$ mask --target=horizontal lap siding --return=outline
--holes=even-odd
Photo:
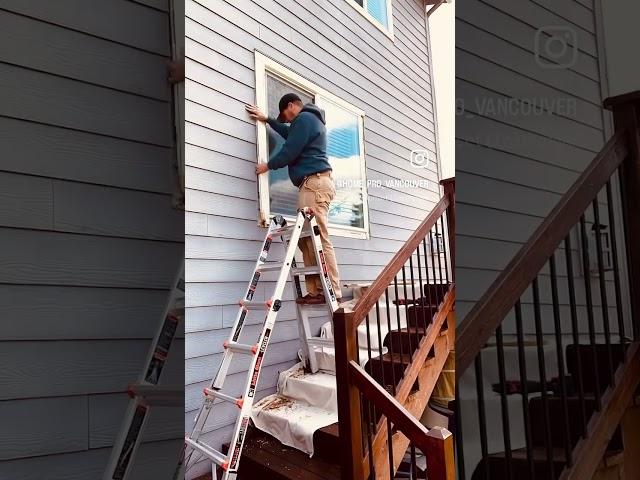
[[[457,10],[456,86],[460,112],[456,124],[456,160],[458,200],[458,253],[457,266],[460,270],[458,297],[464,315],[528,238],[603,145],[605,137],[602,112],[594,13],[588,2],[569,0],[554,3],[543,1],[472,0]],[[578,51],[575,64],[569,68],[547,69],[537,64],[534,53],[535,30],[546,26],[567,24],[576,32]],[[556,257],[560,277],[561,303],[566,304],[565,252],[562,248]],[[572,231],[573,267],[581,272],[577,231]],[[488,108],[506,101],[511,101],[512,110],[508,112]],[[584,283],[577,285],[578,304],[584,305]],[[606,205],[601,204],[601,221],[608,224]],[[548,267],[544,268],[541,282],[548,283]],[[594,283],[594,302],[601,304]],[[589,228],[593,219],[590,212],[587,217]],[[547,318],[545,326],[551,328],[552,319]],[[532,106],[539,108],[530,114]]]
[[[411,149],[427,149],[435,156],[435,133],[423,8],[418,0],[393,0],[395,39],[391,40],[343,0],[293,2],[282,0],[254,0],[241,6],[226,0],[189,0],[186,6],[187,97],[186,114],[187,212],[185,222],[187,258],[187,330],[186,337],[187,429],[191,425],[201,401],[202,386],[214,375],[221,358],[220,344],[227,337],[237,311],[236,302],[243,292],[265,232],[257,227],[258,199],[254,167],[256,160],[256,126],[246,115],[243,104],[255,102],[254,54],[257,50],[364,111],[366,116],[364,134],[368,180],[429,180],[429,188],[415,189],[390,186],[368,190],[371,238],[362,241],[337,236],[333,239],[343,282],[373,280],[440,197],[436,172],[413,168],[408,160]],[[292,291],[287,286],[274,340],[278,347],[269,349],[260,383],[261,396],[274,390],[278,372],[294,364],[299,346]],[[223,411],[206,427],[208,441],[215,447],[228,436],[236,411]],[[234,368],[228,382],[239,386],[244,376],[244,365]],[[258,286],[259,299],[271,294],[273,281]],[[320,317],[312,322],[316,333],[326,318]],[[274,248],[273,258],[283,253],[279,245]]]
[[[457,107],[456,128],[457,250],[457,309],[460,321],[464,318],[602,147],[608,134],[602,110],[600,62],[593,0],[469,0],[456,8],[456,85]],[[584,276],[577,229],[572,230],[571,252],[565,251],[563,243],[555,254],[561,331],[565,334],[565,343],[573,343],[566,256],[570,254],[577,277],[575,284],[577,324],[581,332],[589,331]],[[569,25],[577,40],[577,55],[574,64],[566,68],[544,68],[535,60],[536,30],[561,25]],[[603,310],[597,275],[591,279],[596,333],[602,343],[603,317],[607,312],[612,333],[618,333],[613,278],[607,273],[606,291],[609,310]],[[548,263],[539,274],[541,324],[548,350],[553,352],[554,317],[550,272]],[[477,430],[473,369],[468,369],[462,380],[462,418],[466,418],[465,431]],[[529,340],[535,338],[533,298],[529,287],[521,297],[523,329]],[[467,478],[473,473],[480,456],[479,442],[473,442],[464,448]],[[513,309],[503,321],[503,334],[517,334]],[[599,195],[601,222],[610,225],[603,195]],[[514,433],[519,424],[512,431],[513,448],[524,448],[524,441]],[[587,229],[592,228],[593,216],[590,210],[586,215]],[[496,107],[501,103],[511,107],[506,113]],[[535,357],[526,357],[529,366],[536,363]],[[492,451],[503,451],[503,447],[495,443]]]
[[[61,2],[31,2],[0,0],[0,27],[5,39],[0,45],[0,144],[4,153],[0,168],[0,302],[9,321],[0,324],[0,424],[0,478],[33,479],[42,478],[87,480],[101,477],[127,403],[126,387],[139,376],[183,252],[183,214],[171,208],[173,148],[171,91],[165,77],[170,41],[168,0],[65,0]],[[169,424],[156,419],[167,412],[155,412],[139,456],[134,478],[167,478],[178,457],[183,427],[182,411]],[[181,380],[183,374],[184,340],[178,337],[166,373]]]

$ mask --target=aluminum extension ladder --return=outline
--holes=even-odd
[[[102,480],[127,480],[131,472],[135,456],[141,441],[143,432],[148,420],[151,406],[184,405],[184,388],[180,386],[174,388],[158,386],[161,374],[180,322],[184,322],[184,259],[174,283],[163,314],[162,321],[153,341],[145,364],[146,366],[137,382],[129,385],[128,392],[131,399],[119,434],[113,447]],[[174,476],[179,474],[177,470]]]
[[[216,479],[216,464],[223,470],[222,480],[235,480],[249,422],[262,364],[266,350],[273,332],[277,314],[281,307],[283,291],[289,276],[293,280],[297,297],[302,295],[299,276],[318,274],[322,282],[326,303],[322,305],[297,305],[300,334],[305,364],[312,371],[318,371],[318,366],[313,345],[324,345],[328,340],[310,336],[308,310],[326,309],[327,315],[331,315],[339,306],[330,281],[320,238],[320,232],[312,210],[305,208],[298,211],[295,224],[289,226],[282,216],[274,217],[270,225],[245,295],[239,302],[239,310],[228,341],[224,342],[224,356],[218,371],[208,388],[204,389],[204,402],[196,418],[192,434],[185,437],[185,457],[182,464],[187,469],[193,453],[197,451],[196,461],[205,456],[213,461],[213,478]],[[230,443],[230,452],[226,455],[199,441],[208,417],[217,399],[235,404],[239,411]],[[248,355],[252,357],[243,394],[239,399],[223,393],[222,389],[234,354]],[[241,344],[237,342],[250,310],[266,310],[267,313],[259,336],[255,344]],[[314,247],[317,265],[298,268],[294,258],[300,237],[311,237]],[[277,282],[272,296],[266,302],[252,300],[262,273],[270,271],[279,271]],[[284,262],[265,264],[274,237],[281,237],[286,246]]]

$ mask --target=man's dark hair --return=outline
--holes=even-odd
[[[279,105],[279,112],[282,113],[287,107],[289,103],[298,103],[296,102],[302,103],[302,101],[298,95],[294,93],[288,93],[284,95],[280,98]]]

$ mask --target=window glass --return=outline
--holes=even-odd
[[[297,212],[298,194],[298,188],[293,185],[290,180],[288,174],[288,168],[269,171],[270,205],[270,211],[274,214],[281,214],[295,216]],[[276,118],[279,114],[278,104],[281,97],[288,93],[295,93],[300,97],[304,104],[310,103],[314,103],[314,97],[309,93],[268,74],[267,75],[267,110],[270,117]],[[272,129],[267,126],[266,131],[269,157],[276,153],[283,145],[284,139]]]
[[[366,6],[368,13],[381,23],[384,27],[388,27],[387,2],[389,0],[367,0]]]
[[[318,106],[324,110],[327,123],[327,152],[333,171],[333,177],[337,187],[336,198],[331,202],[329,218],[331,224],[341,225],[360,228],[364,228],[364,183],[360,142],[360,135],[361,121],[360,116],[322,97],[317,97]]]

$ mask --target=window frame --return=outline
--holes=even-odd
[[[386,0],[387,10],[387,17],[389,21],[388,27],[386,27],[380,23],[377,19],[370,14],[366,8],[367,0],[363,0],[363,6],[362,6],[354,0],[345,0],[350,5],[362,15],[371,23],[393,41],[395,41],[392,8],[393,0]]]
[[[318,86],[297,73],[256,50],[255,54],[256,104],[262,111],[267,111],[267,95],[266,74],[271,75],[298,88],[307,92],[315,97],[321,97],[359,116],[360,172],[363,183],[362,189],[363,199],[363,212],[364,228],[354,227],[329,223],[329,234],[335,236],[362,239],[370,239],[370,233],[368,199],[366,172],[366,159],[364,139],[364,126],[365,112],[328,91]],[[269,181],[268,175],[258,176],[259,226],[268,227],[269,221],[272,214],[270,210]],[[257,133],[256,142],[258,163],[267,163],[269,155],[267,141],[266,122],[257,122]],[[294,221],[293,217],[282,215],[289,221]]]

